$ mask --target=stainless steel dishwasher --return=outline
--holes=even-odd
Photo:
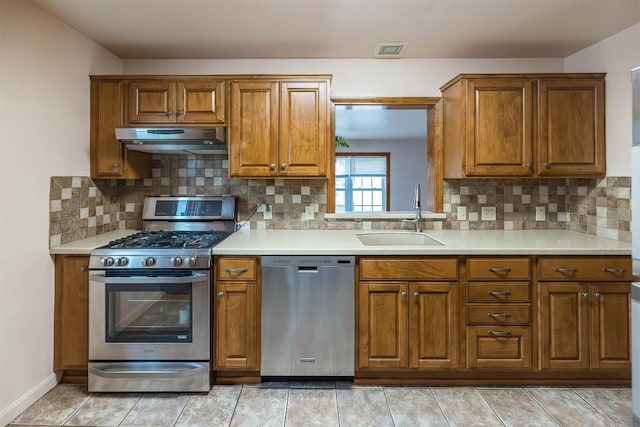
[[[354,376],[354,290],[355,256],[262,256],[261,362],[261,376]]]

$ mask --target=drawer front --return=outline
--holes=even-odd
[[[218,258],[217,267],[217,278],[220,280],[255,280],[257,276],[257,259],[254,257],[223,257]]]
[[[510,326],[505,328],[485,327],[467,327],[468,363],[470,368],[521,369],[531,368],[531,327]]]
[[[497,257],[493,258],[471,258],[467,260],[467,276],[469,280],[526,280],[531,277],[530,270],[530,259],[521,257],[519,258],[512,258]]]
[[[472,282],[468,284],[468,302],[530,302],[530,286],[529,282]]]
[[[539,280],[547,280],[560,281],[564,280],[573,281],[632,281],[632,274],[631,257],[562,257],[560,258],[540,258],[538,264]]]
[[[365,280],[375,279],[380,280],[450,280],[454,281],[457,280],[457,258],[415,258],[411,259],[405,258],[398,259],[380,258],[362,258],[360,261],[360,279]]]
[[[467,306],[469,324],[500,325],[518,324],[523,325],[530,324],[530,304],[471,304]]]

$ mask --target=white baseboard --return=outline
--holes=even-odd
[[[58,384],[58,379],[55,373],[51,373],[51,374],[16,400],[6,408],[2,409],[0,412],[0,426],[6,426],[21,413],[44,395]]]

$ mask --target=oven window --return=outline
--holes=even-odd
[[[143,284],[106,284],[106,342],[192,343],[192,322],[193,318],[192,307],[192,284],[159,284],[155,285]]]

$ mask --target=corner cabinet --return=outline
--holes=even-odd
[[[98,179],[139,179],[151,176],[151,156],[145,153],[129,151],[115,136],[115,128],[123,126],[124,107],[123,107],[125,84],[124,80],[105,79],[104,81],[91,76],[90,144],[90,167],[91,178]]]
[[[631,303],[630,299],[631,261],[629,257],[556,257],[539,259],[538,270],[540,293],[542,370],[589,370],[593,372],[602,370],[615,371],[626,377],[630,374],[631,358],[630,335],[631,331],[630,316]]]
[[[604,107],[604,73],[583,74],[461,74],[442,87],[443,109],[444,178],[501,177],[544,177],[605,176]]]
[[[126,123],[129,127],[144,124],[156,125],[163,124],[224,124],[226,120],[225,107],[225,81],[221,79],[162,79],[157,80],[127,80]]]
[[[391,369],[456,369],[458,364],[457,326],[458,312],[457,258],[398,257],[394,258],[362,257],[359,262],[360,277],[357,296],[357,370]]]
[[[231,107],[228,137],[229,153],[229,177],[327,177],[330,145],[330,121],[329,78],[301,78],[299,79],[254,79],[232,80],[231,85]]]
[[[259,263],[257,257],[245,257],[222,256],[216,258],[215,267],[216,271],[214,313],[215,322],[213,338],[216,370],[259,371],[260,327],[260,298]]]
[[[54,314],[54,370],[83,370],[85,376],[88,365],[88,308],[89,256],[81,255],[55,255],[55,291]]]

